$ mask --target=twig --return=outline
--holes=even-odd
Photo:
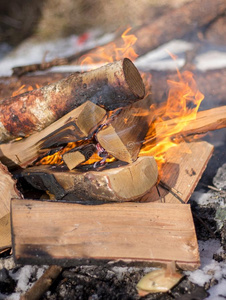
[[[205,183],[200,182],[201,185],[206,187],[215,191],[220,192],[223,190],[218,188],[217,188],[213,186],[204,184]]]
[[[192,212],[193,216],[204,226],[209,233],[210,233],[211,237],[215,239],[216,237],[215,233],[211,230],[207,224],[199,217],[196,213]]]
[[[20,297],[20,300],[36,300],[40,299],[43,294],[47,291],[57,277],[58,277],[62,270],[62,267],[54,265],[51,265],[40,278],[35,283],[31,288],[31,289],[26,292],[25,294]]]

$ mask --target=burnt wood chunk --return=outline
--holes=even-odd
[[[73,74],[57,82],[23,94],[3,100],[0,104],[0,142],[5,142],[20,137],[24,137],[41,131],[52,123],[88,100],[94,103],[104,107],[109,110],[125,106],[132,103],[136,100],[143,98],[145,93],[144,85],[141,77],[138,71],[134,65],[129,59],[128,58],[105,65],[97,69],[78,74]]]
[[[10,168],[17,167],[15,166],[25,167],[35,161],[41,153],[43,155],[49,151],[49,148],[56,147],[60,145],[85,139],[91,135],[101,121],[102,121],[106,114],[105,110],[89,101],[88,101],[83,104],[47,127],[40,132],[38,132],[22,140],[0,145],[0,160],[6,164]]]
[[[158,176],[158,169],[154,157],[141,157],[135,163],[113,168],[107,168],[101,171],[86,171],[76,170],[68,171],[66,167],[62,166],[54,167],[44,165],[28,168],[22,171],[21,174],[27,181],[35,187],[42,190],[48,190],[50,193],[55,195],[56,199],[68,199],[72,201],[84,201],[84,203],[91,201],[130,201],[135,200],[146,194],[156,183]]]
[[[109,153],[113,156],[122,161],[130,163],[136,160],[143,141],[148,131],[151,120],[151,114],[150,107],[151,103],[149,97],[146,98],[135,103],[130,106],[125,108],[113,119],[108,126],[97,133],[97,138],[102,147]]]
[[[88,262],[115,261],[119,260],[149,264],[164,263],[175,261],[179,268],[192,270],[197,268],[200,263],[198,247],[190,205],[149,203],[119,203],[99,205],[83,205],[79,204],[29,200],[21,200],[13,199],[11,216],[12,220],[13,252],[16,263],[28,264],[57,264],[65,266],[71,266]]]

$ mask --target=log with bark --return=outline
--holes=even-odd
[[[97,139],[101,145],[106,151],[119,160],[124,161],[130,163],[136,160],[139,153],[141,147],[141,143],[144,139],[148,131],[151,121],[152,117],[152,113],[150,110],[151,101],[149,97],[148,97],[135,103],[123,109],[108,125],[108,126],[101,130],[97,134]]]
[[[25,170],[19,172],[19,176],[24,178],[33,186],[38,189],[49,192],[54,195],[56,199],[62,199],[87,203],[88,202],[92,203],[110,201],[132,201],[138,199],[144,195],[156,184],[158,176],[158,169],[154,158],[149,156],[150,157],[141,157],[131,164],[115,167],[107,168],[101,171],[88,171],[74,170],[70,171],[64,166],[56,166],[42,165],[25,169]]]
[[[12,203],[12,228],[14,257],[17,263],[30,264],[59,264],[65,266],[71,266],[92,262],[110,261],[143,262],[147,265],[175,261],[180,268],[187,269],[196,269],[200,264],[198,247],[190,205],[149,203],[122,203],[90,206],[71,203],[56,203],[44,201],[20,200],[14,199]]]
[[[143,98],[145,93],[143,82],[137,69],[129,59],[125,59],[112,63],[91,71],[79,74],[73,74],[68,77],[57,82],[46,86],[5,100],[0,103],[0,141],[5,142],[20,137],[25,137],[43,129],[67,113],[89,100],[96,104],[103,106],[109,110],[125,106],[132,103],[136,100]]]
[[[226,92],[226,68],[210,70],[204,72],[196,70],[191,70],[193,71],[195,80],[199,89],[205,96],[205,100],[203,104],[211,105],[216,107],[216,105],[224,105],[226,100],[225,96]],[[0,101],[4,99],[12,96],[12,93],[16,92],[23,85],[25,85],[24,90],[30,86],[36,89],[36,85],[42,87],[46,85],[57,81],[68,76],[70,74],[66,72],[62,73],[49,73],[40,75],[24,76],[20,78],[10,77],[0,77]],[[149,74],[151,74],[151,86],[152,99],[154,99],[155,103],[166,101],[167,96],[166,94],[168,89],[167,82],[168,79],[173,80],[178,80],[178,75],[176,71],[161,71],[151,70]],[[147,73],[143,72],[144,76]],[[212,108],[209,105],[208,108]]]
[[[57,147],[68,142],[73,142],[85,139],[89,137],[103,119],[106,113],[104,109],[96,105],[89,101],[75,109],[47,127],[40,132],[38,132],[26,138],[21,140],[0,145],[0,160],[6,164],[9,168],[26,167],[37,159],[41,155],[48,153],[49,149],[53,147]]]

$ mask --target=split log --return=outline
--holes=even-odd
[[[62,267],[54,265],[53,265],[49,267],[44,273],[34,284],[25,294],[20,297],[20,300],[39,300],[45,292],[49,289],[56,279],[60,274],[62,270]]]
[[[149,96],[145,99],[141,100],[122,110],[110,123],[107,127],[101,130],[97,134],[97,139],[102,147],[109,153],[116,158],[122,161],[130,163],[136,160],[139,153],[141,147],[141,143],[144,139],[148,131],[151,121],[152,116],[150,109],[151,102]]]
[[[226,2],[223,0],[196,0],[188,3],[165,14],[149,24],[141,27],[131,32],[137,37],[137,42],[133,46],[134,51],[140,56],[145,54],[161,45],[174,39],[178,39],[183,37],[191,32],[195,31],[199,28],[209,24],[211,21],[215,20],[217,16],[223,15],[226,9]],[[87,56],[91,56],[98,61],[99,48],[89,51]],[[114,41],[116,48],[121,48],[123,45],[123,40],[119,38]],[[103,46],[108,54],[112,49],[112,43],[109,43]],[[77,61],[75,61],[76,65]]]
[[[11,246],[10,220],[10,212],[11,198],[20,198],[22,197],[20,193],[17,189],[16,186],[16,182],[12,177],[7,168],[7,167],[0,163],[0,217],[0,250],[6,249],[7,248]]]
[[[71,203],[65,203],[28,200],[16,200],[12,201],[12,228],[14,257],[17,263],[28,264],[57,264],[65,266],[72,266],[97,261],[101,262],[122,260],[128,262],[143,262],[147,264],[165,263],[176,260],[176,265],[183,269],[196,269],[200,264],[198,247],[190,205],[147,203],[122,203],[90,206]]]
[[[68,171],[65,166],[54,166],[54,167],[46,165],[28,168],[21,171],[20,175],[24,178],[37,189],[46,190],[55,195],[56,199],[66,199],[72,201],[86,202],[105,201],[132,201],[137,199],[146,194],[156,183],[158,176],[158,172],[157,165],[154,158],[149,156],[140,158],[132,164],[121,166],[122,167],[107,168],[101,171],[91,171],[81,172],[81,170],[76,170]]]
[[[177,134],[176,136],[183,136],[187,137],[191,135],[202,134],[206,133],[209,131],[211,131],[219,129],[226,127],[226,106],[222,106],[220,107],[208,110],[198,112],[195,120],[188,122],[190,123],[184,126],[184,124],[186,124],[185,120],[179,118],[173,119],[159,123],[155,126],[156,134],[156,136],[160,138],[161,139],[162,134],[166,131],[166,127],[168,131],[169,130],[177,125],[181,124],[183,127],[182,131]],[[172,138],[174,137],[173,135]]]
[[[97,147],[93,144],[87,144],[89,145],[85,145],[78,147],[74,148],[70,151],[66,152],[63,156],[63,161],[71,171],[73,169],[81,163],[88,160],[93,154],[95,152],[96,148]]]
[[[20,193],[17,189],[16,186],[16,182],[12,177],[6,166],[4,166],[0,161],[0,178],[1,176],[0,185],[0,219],[2,218],[10,212],[10,204],[11,198],[21,198],[21,194]]]
[[[0,141],[5,142],[12,139],[20,137],[25,137],[43,129],[70,111],[84,103],[85,101],[89,100],[96,104],[103,106],[107,109],[113,109],[131,104],[136,100],[144,98],[145,90],[141,77],[137,69],[129,59],[124,59],[104,66],[86,73],[77,74],[73,74],[66,78],[53,84],[4,100],[0,105]]]
[[[35,133],[27,138],[18,141],[0,145],[0,160],[6,164],[9,168],[22,167],[26,167],[37,159],[40,155],[41,148],[42,150],[42,155],[48,152],[50,147],[56,147],[60,145],[84,139],[90,136],[104,117],[106,113],[104,109],[96,105],[89,101],[88,101],[72,111],[40,132]]]
[[[159,180],[165,184],[163,185],[158,185],[161,198],[155,189],[153,189],[141,199],[142,203],[144,201],[151,202],[155,201],[169,203],[174,203],[176,204],[182,202],[187,203],[195,189],[203,173],[206,168],[208,162],[212,155],[214,147],[210,144],[204,141],[199,141],[201,142],[184,143],[179,144],[177,147],[170,148],[165,154],[166,163],[162,165],[162,167],[159,173]]]

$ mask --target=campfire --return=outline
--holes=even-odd
[[[68,266],[81,264],[88,261],[98,260],[103,261],[119,260],[163,265],[170,262],[175,262],[177,267],[187,271],[197,269],[200,263],[197,241],[190,207],[187,203],[197,184],[212,154],[213,146],[201,140],[202,136],[210,131],[226,127],[226,106],[203,111],[199,111],[200,106],[205,97],[199,88],[191,71],[177,71],[176,78],[168,80],[168,95],[159,103],[152,97],[151,74],[138,71],[134,63],[137,56],[136,36],[128,28],[121,36],[123,45],[119,47],[113,43],[95,50],[81,58],[80,64],[86,71],[70,74],[59,80],[45,84],[37,82],[32,85],[23,85],[0,103],[1,116],[0,137],[0,152],[2,183],[7,194],[1,201],[1,218],[11,223],[13,252],[15,261],[19,263],[50,264]],[[26,189],[41,191],[44,196],[26,200]],[[23,73],[24,69],[18,68],[15,71]],[[20,185],[15,186],[15,178]],[[88,71],[86,67],[93,65]]]

